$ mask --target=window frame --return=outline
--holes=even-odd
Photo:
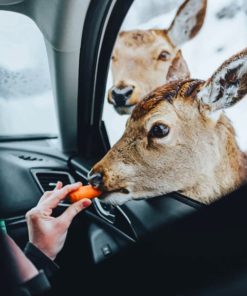
[[[122,23],[130,7],[134,0],[90,0],[79,2],[75,0],[68,3],[67,0],[51,1],[50,5],[45,5],[44,1],[32,0],[32,2],[26,1],[16,3],[0,4],[0,10],[13,11],[30,17],[36,24],[44,36],[51,75],[52,86],[56,103],[61,144],[61,150],[66,154],[83,156],[84,159],[96,161],[106,153],[110,147],[109,141],[102,117],[106,85],[111,54]]]
[[[88,10],[84,25],[81,45],[79,79],[78,104],[78,146],[79,154],[85,158],[90,159],[94,162],[103,157],[110,148],[110,144],[102,117],[108,73],[111,55],[118,33],[126,15],[134,0],[92,0]]]

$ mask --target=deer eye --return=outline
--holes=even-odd
[[[115,56],[113,54],[111,58],[114,63],[116,60],[117,60]]]
[[[168,51],[165,50],[161,51],[161,52],[158,57],[158,60],[165,61],[168,59],[169,59],[170,55],[170,53]]]
[[[151,129],[149,132],[149,137],[154,138],[161,138],[166,137],[169,133],[170,130],[169,127],[163,124],[155,124]]]

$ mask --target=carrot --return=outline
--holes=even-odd
[[[81,199],[86,198],[92,199],[93,198],[100,196],[102,192],[100,190],[93,187],[91,186],[93,185],[85,185],[87,186],[82,186],[74,192],[70,193],[69,197],[71,202],[75,202]]]

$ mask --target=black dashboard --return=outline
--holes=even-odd
[[[53,147],[49,140],[42,141],[18,142],[1,143],[0,148],[0,165],[1,169],[0,182],[1,193],[0,202],[0,218],[4,220],[8,231],[22,248],[27,241],[27,232],[25,218],[25,213],[30,209],[36,205],[43,192],[49,190],[53,189],[57,181],[62,181],[64,185],[80,180],[83,184],[87,183],[86,175],[91,166],[80,158],[63,154]],[[148,200],[132,201],[122,206],[113,207],[102,203],[99,199],[95,199],[92,206],[81,214],[89,227],[83,229],[87,234],[92,256],[94,263],[98,263],[113,254],[118,252],[125,246],[133,243],[146,234],[163,225],[171,222],[195,211],[202,206],[202,205],[175,193],[167,196],[159,197]],[[55,215],[63,211],[69,204],[69,200],[64,200],[55,212]]]
[[[142,280],[142,289],[149,285],[154,293],[153,280],[157,289],[162,287],[163,291],[184,291],[188,289],[200,289],[194,294],[182,294],[186,295],[204,295],[199,293],[208,285],[208,279],[213,280],[217,278],[221,284],[218,288],[224,290],[226,285],[225,277],[225,270],[230,275],[237,271],[241,277],[246,261],[246,248],[247,242],[244,235],[246,222],[246,186],[242,191],[234,193],[230,196],[208,207],[202,205],[179,194],[175,193],[146,200],[131,201],[119,207],[114,207],[104,204],[98,199],[94,199],[92,206],[77,215],[70,227],[64,248],[56,258],[56,262],[60,267],[59,275],[52,281],[53,295],[80,295],[81,278],[91,283],[86,290],[90,295],[96,295],[96,290],[103,291],[107,286],[107,292],[114,291],[108,288],[114,285],[120,287],[122,282],[121,276],[126,272],[133,277],[127,281],[140,289],[138,280]],[[65,184],[79,180],[86,184],[86,176],[91,166],[90,161],[77,156],[62,154],[49,140],[33,141],[4,142],[0,144],[0,166],[1,170],[0,179],[1,190],[0,199],[0,220],[5,222],[7,232],[22,249],[27,242],[28,236],[25,214],[28,210],[36,205],[44,191],[52,189],[59,179]],[[70,205],[66,199],[56,209],[53,214],[59,215]],[[236,280],[227,281],[229,288],[235,291],[236,285]],[[219,295],[217,289],[204,294],[207,295]],[[152,271],[153,277],[150,283],[150,273],[145,273],[147,269]],[[109,274],[114,283],[106,284]],[[121,287],[129,292],[129,285]],[[130,254],[127,250],[134,250]],[[175,285],[178,280],[180,285]],[[162,269],[163,273],[158,272]]]

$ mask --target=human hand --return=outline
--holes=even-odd
[[[57,207],[60,201],[62,201],[68,194],[82,186],[81,182],[78,182],[71,185],[67,185],[63,187],[62,183],[58,182],[55,189],[52,191],[48,191],[44,193],[36,207],[27,212],[26,216],[28,228],[29,237],[29,241],[39,249],[47,256],[51,259],[54,260],[63,247],[66,239],[68,229],[74,217],[82,210],[88,207],[92,202],[88,199],[83,199],[71,205],[65,210],[63,214],[56,218],[51,216],[53,209]]]

